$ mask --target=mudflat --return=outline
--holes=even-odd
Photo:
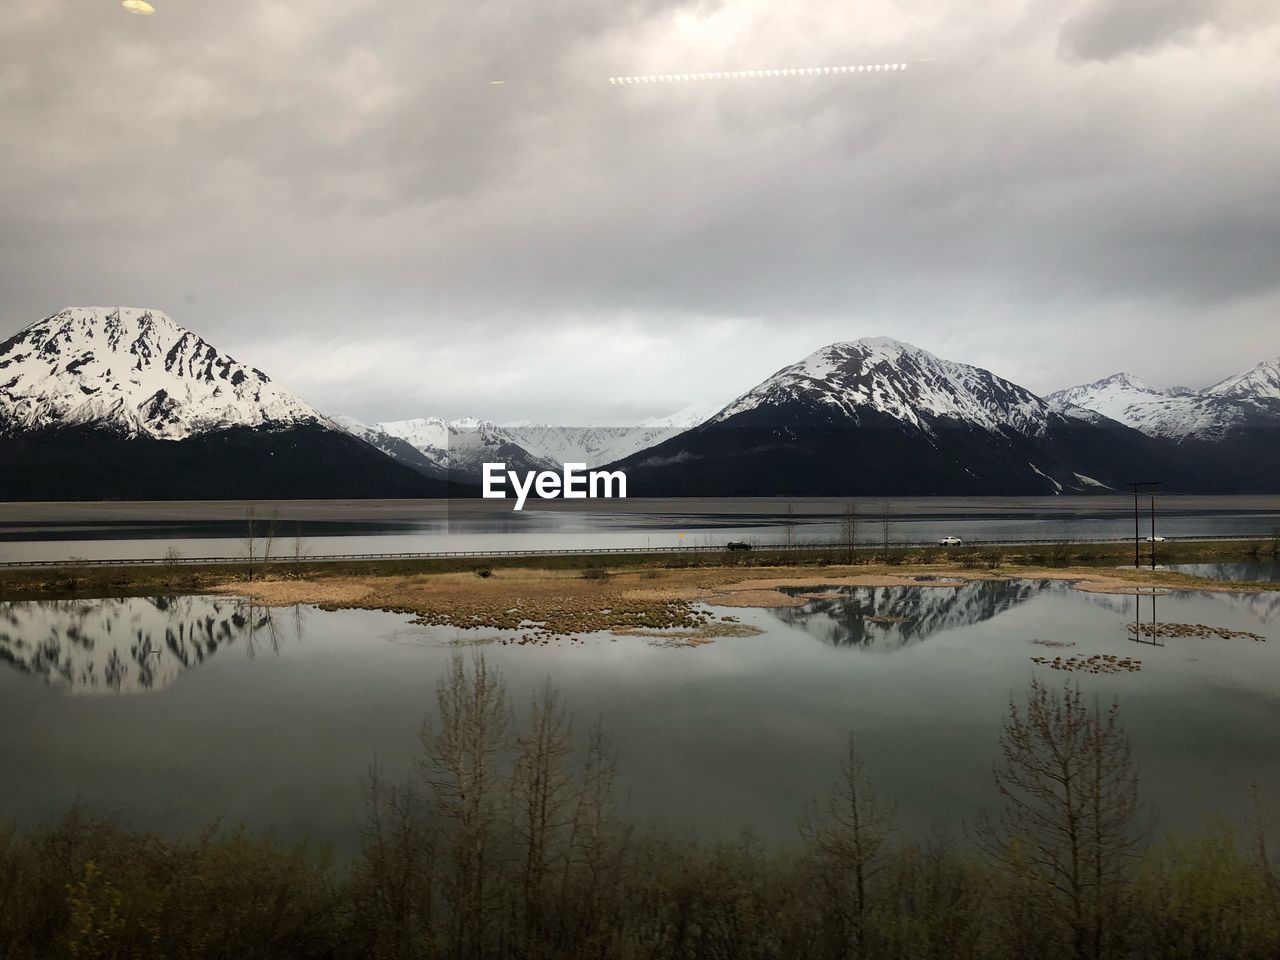
[[[709,612],[707,607],[785,607],[806,604],[815,592],[845,587],[953,588],[975,580],[1027,579],[1069,581],[1079,590],[1115,594],[1183,589],[1213,592],[1280,590],[1280,585],[1216,581],[1180,573],[1112,568],[1018,568],[1016,572],[921,564],[908,566],[825,566],[819,570],[799,571],[794,567],[703,567],[684,569],[644,568],[617,572],[504,568],[479,574],[458,572],[403,575],[331,575],[309,570],[304,577],[253,580],[231,579],[207,585],[208,592],[245,596],[265,605],[311,604],[327,608],[379,609],[409,614],[421,623],[471,629],[525,630],[534,635],[562,635],[601,631],[628,634],[638,631],[673,632],[706,632],[733,619]]]

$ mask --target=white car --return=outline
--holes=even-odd
[[[962,544],[962,540],[960,538],[953,536],[948,536],[940,539],[939,540],[937,545],[946,547],[953,546],[957,546]]]
[[[1143,539],[1147,542],[1165,542],[1166,538],[1162,536],[1148,536]]]

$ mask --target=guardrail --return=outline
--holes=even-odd
[[[316,563],[373,560],[413,560],[561,556],[729,553],[727,546],[703,544],[678,547],[593,547],[514,550],[327,554],[296,557],[289,554],[266,559],[256,556],[252,562],[277,564]],[[0,569],[132,566],[159,566],[245,564],[249,562],[248,556],[222,557],[130,558],[0,561]],[[941,548],[960,550],[971,547],[1106,544],[1131,544],[1134,538],[1110,537],[1106,538],[1053,538],[986,540],[966,540],[956,547]],[[847,545],[831,542],[808,542],[789,544],[752,544],[754,553],[847,550]],[[1192,535],[1166,538],[1162,543],[1225,541],[1261,541],[1273,539],[1270,535]],[[935,539],[912,541],[888,541],[891,549],[926,547],[940,548]],[[863,551],[883,550],[884,542],[860,542],[856,549]]]

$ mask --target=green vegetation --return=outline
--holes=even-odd
[[[1273,958],[1280,953],[1280,878],[1261,823],[1250,825],[1247,845],[1223,827],[1201,837],[1150,843],[1144,835],[1138,779],[1118,708],[1092,704],[1075,688],[1033,684],[1025,703],[1011,704],[1000,734],[991,815],[974,825],[970,854],[939,840],[899,837],[892,800],[878,795],[852,740],[829,796],[797,812],[801,843],[794,851],[769,852],[749,835],[709,847],[644,835],[620,818],[614,799],[615,755],[598,723],[581,739],[554,686],[543,685],[518,723],[499,673],[483,660],[456,658],[437,688],[437,709],[421,729],[421,759],[406,779],[393,783],[375,766],[368,774],[362,851],[352,864],[336,865],[314,850],[285,847],[235,831],[174,843],[75,810],[57,822],[32,830],[0,829],[0,959],[64,958],[375,958],[572,958],[753,960],[757,958],[1064,958]]]
[[[1019,569],[1132,566],[1132,543],[1073,543],[1066,541],[1034,545],[935,547],[854,546],[846,542],[795,545],[789,549],[761,547],[748,551],[704,550],[598,555],[562,555],[421,559],[380,559],[327,562],[312,560],[298,545],[288,557],[263,559],[267,539],[256,538],[254,564],[180,564],[171,556],[162,564],[0,569],[0,600],[197,593],[215,584],[271,578],[291,579],[373,576],[399,576],[468,572],[484,577],[498,569],[576,571],[591,579],[606,579],[608,572],[667,569],[791,567],[816,568],[838,565],[895,567],[894,573],[907,574],[911,567],[944,565],[972,570],[1000,570],[1017,577]],[[1235,562],[1280,558],[1280,533],[1262,540],[1172,541],[1158,545],[1160,564]],[[1156,572],[1153,577],[1172,586],[1194,583],[1194,579],[1181,574]],[[1280,583],[1224,585],[1236,589],[1280,589]],[[856,517],[845,520],[848,536],[857,535]],[[1143,545],[1143,558],[1149,557],[1149,545]]]

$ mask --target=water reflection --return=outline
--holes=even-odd
[[[771,843],[794,843],[796,818],[810,798],[826,793],[848,731],[855,731],[886,795],[898,797],[904,828],[914,833],[971,824],[990,801],[989,776],[1000,719],[1033,677],[1079,683],[1086,696],[1119,701],[1143,766],[1144,790],[1161,801],[1161,827],[1195,826],[1204,813],[1249,814],[1250,783],[1280,797],[1275,721],[1280,712],[1280,631],[1209,593],[1173,591],[1154,598],[1162,648],[1131,643],[1130,626],[1153,620],[1149,595],[1085,593],[1064,582],[984,581],[957,587],[852,588],[819,596],[792,610],[718,608],[763,631],[681,650],[652,645],[647,638],[594,636],[561,645],[490,644],[480,649],[506,680],[513,705],[522,710],[549,676],[578,718],[601,718],[623,757],[618,785],[634,818],[679,832],[691,829],[726,840],[750,823]],[[16,668],[0,671],[0,725],[14,732],[0,752],[1,816],[39,819],[79,798],[162,832],[192,833],[217,817],[286,839],[328,842],[349,853],[357,847],[361,773],[374,756],[397,778],[416,768],[421,721],[433,709],[435,684],[458,649],[469,657],[478,632],[410,624],[406,616],[375,610],[276,609],[274,618],[227,597],[0,605],[0,654]],[[1034,657],[1109,655],[1142,659],[1140,672],[1057,674]],[[296,643],[296,614],[306,616],[306,643]],[[162,688],[158,696],[104,696]]]
[[[278,653],[283,631],[272,611],[237,599],[186,596],[146,598],[102,599],[0,603],[0,661],[75,695],[132,694],[166,688],[184,671],[202,665],[223,648],[240,643],[251,658],[264,648]],[[300,639],[304,630],[301,610],[296,608],[290,632]]]
[[[1235,613],[1242,613],[1264,625],[1280,621],[1280,591],[1253,591],[1229,592],[1189,590],[1179,588],[1175,590],[1161,589],[1156,596],[1172,596],[1195,597],[1206,603],[1228,608]],[[1133,608],[1135,595],[1144,608],[1141,617],[1147,620],[1153,619],[1150,609],[1149,588],[1131,588],[1126,591],[1112,594],[1106,593],[1080,592],[1094,604],[1108,608],[1127,617],[1131,629],[1136,612]]]
[[[1160,635],[1157,616],[1157,599],[1164,592],[1155,588],[1135,587],[1133,592],[1134,602],[1134,619],[1132,624],[1128,625],[1129,639],[1136,643],[1158,647],[1166,645],[1159,639]],[[1144,623],[1143,612],[1144,608],[1143,601],[1144,596],[1149,599],[1149,616]]]
[[[1166,569],[1195,576],[1231,582],[1248,582],[1252,583],[1280,581],[1280,560],[1263,561],[1263,560],[1241,562],[1180,564],[1169,565]]]
[[[788,588],[783,592],[809,599],[804,606],[773,609],[772,614],[786,624],[800,628],[826,643],[839,647],[895,649],[919,642],[944,630],[985,621],[1027,600],[1044,586],[1035,581],[970,581],[962,586],[923,586]]]

